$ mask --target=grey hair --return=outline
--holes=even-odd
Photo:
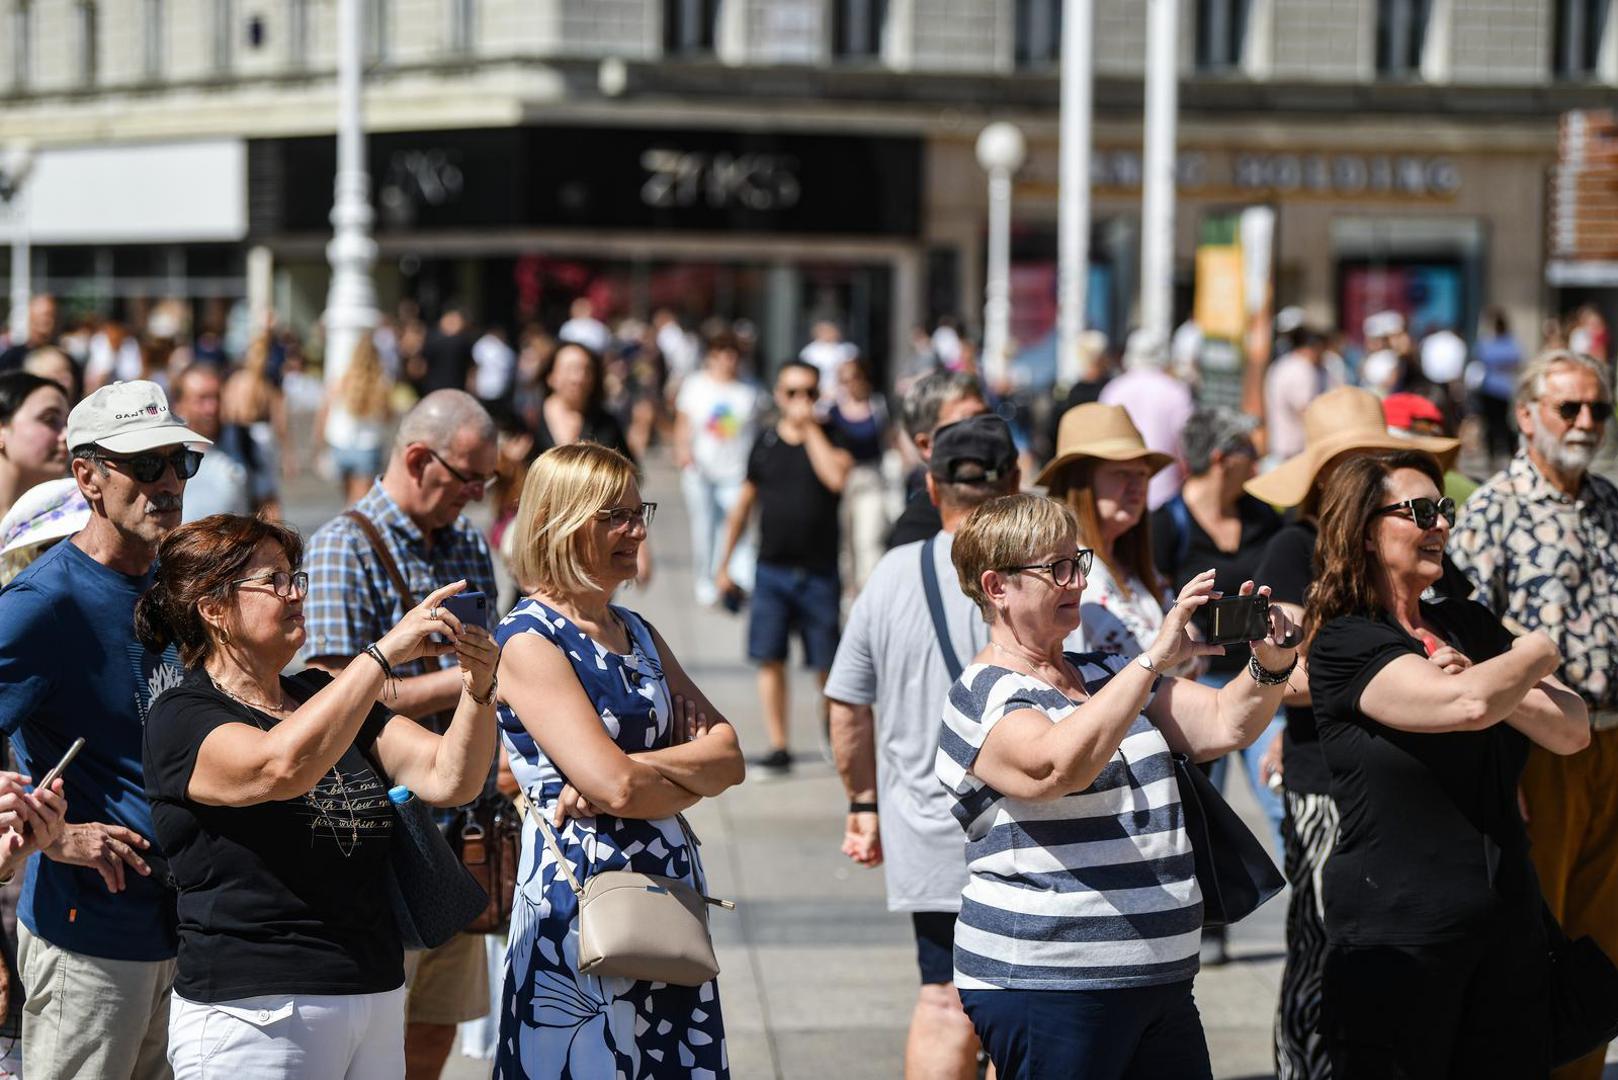
[[[1544,395],[1546,377],[1553,368],[1564,366],[1583,369],[1595,375],[1601,387],[1604,399],[1610,402],[1613,398],[1612,381],[1607,365],[1591,356],[1566,349],[1549,349],[1537,355],[1521,372],[1517,382],[1514,400],[1516,405],[1521,406],[1536,402]]]
[[[470,430],[480,441],[493,443],[496,438],[495,424],[483,405],[473,396],[461,390],[444,389],[430,393],[420,400],[402,419],[395,439],[394,452],[398,456],[410,445],[420,443],[439,449],[445,449],[459,433]]]
[[[1181,447],[1189,475],[1200,476],[1210,469],[1214,452],[1227,452],[1248,442],[1257,424],[1256,419],[1246,414],[1225,406],[1212,406],[1199,409],[1190,416],[1181,431]]]
[[[976,377],[964,372],[937,371],[918,379],[904,395],[901,411],[902,425],[911,436],[930,435],[937,426],[940,413],[945,403],[959,398],[968,397],[986,400],[982,385]]]

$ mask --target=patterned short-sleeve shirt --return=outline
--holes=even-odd
[[[1507,468],[1486,482],[1464,505],[1450,544],[1450,556],[1478,588],[1475,598],[1498,616],[1509,617],[1529,629],[1547,632],[1563,654],[1561,678],[1582,695],[1593,709],[1618,708],[1618,529],[1618,488],[1603,477],[1588,473],[1577,498],[1563,494],[1542,475],[1524,451],[1519,451]]]

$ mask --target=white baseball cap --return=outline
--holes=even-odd
[[[157,383],[144,380],[114,382],[95,391],[72,409],[67,422],[66,440],[69,451],[92,444],[116,454],[135,454],[150,450],[183,444],[212,445],[210,440],[193,431],[171,413],[165,393]]]
[[[1386,310],[1367,317],[1363,324],[1363,336],[1368,339],[1387,337],[1405,330],[1405,320],[1401,313],[1391,310]]]

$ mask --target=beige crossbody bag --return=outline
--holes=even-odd
[[[582,887],[559,846],[550,820],[538,803],[529,807],[558,865],[578,899],[579,972],[600,977],[617,977],[695,987],[714,979],[720,971],[708,927],[707,906],[711,904],[734,911],[734,902],[710,898],[680,879],[615,869],[591,875]],[[682,815],[675,816],[690,846],[695,868],[697,842]]]

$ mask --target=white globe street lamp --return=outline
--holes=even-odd
[[[976,142],[976,158],[988,176],[988,245],[985,292],[983,368],[991,387],[1005,379],[1009,336],[1010,304],[1009,290],[1012,178],[1026,158],[1026,142],[1019,128],[1009,122],[997,121],[984,128]]]

